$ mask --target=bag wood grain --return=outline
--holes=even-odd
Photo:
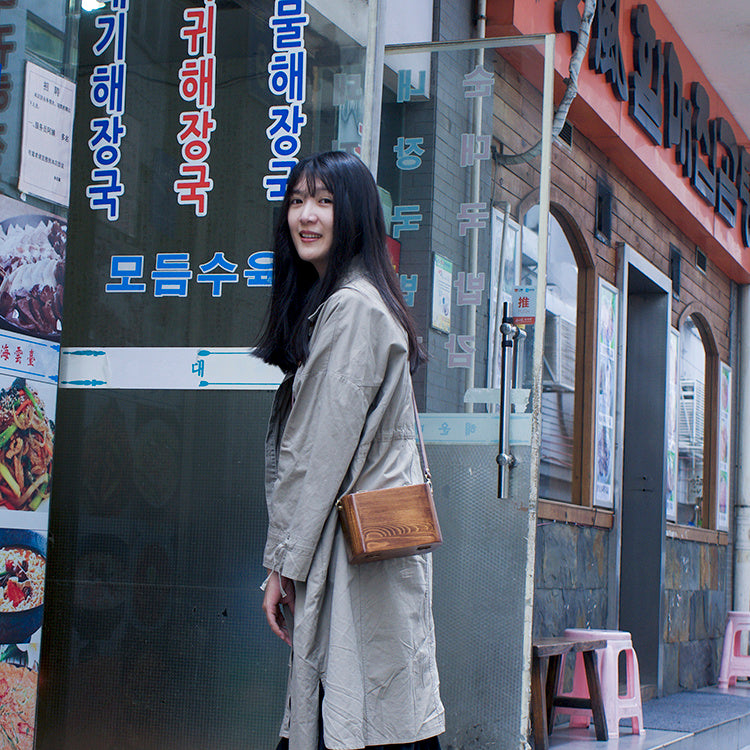
[[[355,493],[344,496],[337,503],[342,526],[347,543],[350,563],[354,564],[430,552],[442,544],[442,536],[434,504],[431,484],[424,484]]]

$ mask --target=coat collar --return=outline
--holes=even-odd
[[[365,275],[363,262],[360,256],[355,256],[350,262],[348,269],[343,275],[340,283],[338,289],[348,286]],[[327,297],[308,318],[310,323],[314,324],[319,316],[321,311],[328,299]]]

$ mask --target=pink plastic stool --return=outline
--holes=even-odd
[[[631,634],[625,631],[578,629],[567,629],[564,633],[564,637],[603,639],[607,641],[607,647],[596,652],[609,739],[619,737],[619,720],[630,718],[633,735],[643,733],[643,721],[638,660],[632,644]],[[580,654],[577,654],[574,672],[573,691],[565,695],[573,697],[588,697],[588,693],[583,662]],[[588,727],[592,717],[591,710],[560,707],[555,711],[570,714],[570,727]],[[624,695],[619,695],[619,654],[625,651],[626,673],[626,691]],[[560,677],[562,687],[563,673]]]
[[[736,611],[728,611],[718,683],[718,687],[723,688],[736,684],[737,677],[750,677],[750,656],[741,654],[741,635],[743,631],[750,631],[750,612]]]

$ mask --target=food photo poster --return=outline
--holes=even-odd
[[[0,691],[0,747],[15,750],[33,749],[48,532],[48,517],[51,487],[65,266],[67,222],[60,217],[23,202],[0,196]]]
[[[62,218],[15,200],[0,195],[0,329],[46,340],[59,341],[61,333],[67,233],[67,222]]]

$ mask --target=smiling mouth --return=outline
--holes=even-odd
[[[306,239],[311,240],[319,239],[322,235],[316,233],[304,232],[300,232],[300,235],[299,235],[302,239]]]

